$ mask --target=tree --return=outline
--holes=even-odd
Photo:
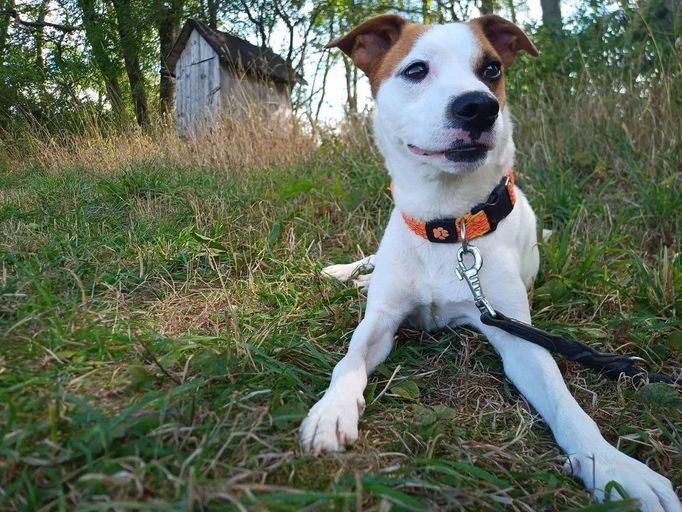
[[[219,0],[207,0],[206,4],[206,8],[209,26],[214,29],[217,29],[218,20],[219,4]]]
[[[429,0],[422,0],[421,5],[421,12],[422,22],[426,24],[430,22],[431,20],[431,1]]]
[[[238,12],[245,13],[251,25],[251,27],[258,37],[260,46],[264,48],[269,46],[270,37],[274,28],[275,24],[277,20],[273,2],[264,0],[260,0],[255,2],[239,0]]]
[[[9,31],[10,15],[0,15],[0,65],[2,65]],[[14,0],[0,0],[0,11],[8,13],[14,12]]]
[[[329,3],[320,12],[320,25],[328,29],[325,33],[326,41],[347,33],[366,18],[384,13],[393,9],[392,4],[379,0],[380,1],[358,3],[354,0],[339,0]],[[345,72],[346,98],[346,112],[351,115],[358,113],[358,83],[359,75],[356,67],[346,55],[341,56]],[[335,58],[332,62],[339,62]],[[335,54],[340,56],[340,51]]]
[[[543,25],[551,31],[561,31],[562,27],[562,21],[560,5],[560,0],[541,0],[542,15]]]
[[[41,0],[38,10],[38,15],[36,21],[38,25],[34,32],[35,48],[35,60],[36,68],[42,78],[43,77],[45,72],[44,65],[43,48],[44,42],[44,26],[43,24],[47,15],[48,9],[48,0]]]
[[[95,0],[78,0],[78,4],[82,12],[83,26],[87,42],[92,54],[93,62],[103,78],[105,87],[105,95],[117,119],[123,119],[125,112],[125,105],[119,79],[120,70],[115,58],[111,56],[108,48],[110,44],[103,26],[104,20],[96,12]]]
[[[122,53],[130,87],[136,119],[138,124],[143,127],[149,125],[149,115],[145,82],[140,63],[140,38],[136,29],[138,20],[134,14],[131,0],[111,0],[114,8],[120,41],[120,49]]]
[[[180,25],[183,9],[183,0],[160,0],[158,9],[159,15],[158,30],[160,57],[160,76],[159,89],[160,111],[161,115],[167,115],[173,112],[175,96],[175,82],[166,67],[166,60],[179,33]]]
[[[480,12],[482,15],[489,14],[493,14],[495,11],[497,6],[495,4],[497,3],[493,0],[481,0],[480,3],[479,8]]]

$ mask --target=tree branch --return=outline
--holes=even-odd
[[[36,29],[48,27],[65,32],[73,32],[81,30],[83,27],[52,23],[45,21],[30,21],[21,19],[16,9],[10,10],[0,10],[0,16],[6,16],[11,18],[20,25]]]

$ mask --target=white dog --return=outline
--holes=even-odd
[[[598,501],[604,500],[606,483],[615,480],[648,511],[682,511],[682,507],[669,480],[613,447],[603,438],[596,424],[580,407],[565,385],[554,359],[545,349],[482,323],[468,286],[455,275],[463,222],[467,238],[477,246],[484,261],[479,281],[495,309],[524,322],[531,323],[527,292],[539,268],[535,216],[522,192],[513,186],[514,149],[510,111],[506,103],[503,74],[520,49],[537,56],[536,48],[519,27],[497,16],[484,16],[467,23],[425,26],[413,24],[396,15],[385,15],[369,20],[327,46],[341,48],[368,76],[376,102],[375,137],[393,181],[394,208],[376,256],[350,265],[328,268],[328,273],[344,279],[361,263],[376,265],[369,284],[366,315],[352,336],[348,352],[333,370],[330,387],[310,411],[299,429],[303,450],[316,454],[341,450],[358,439],[358,421],[364,407],[363,393],[369,373],[390,354],[396,330],[404,321],[429,331],[449,325],[471,324],[483,333],[501,356],[506,375],[546,421],[566,455],[569,472],[580,478]]]

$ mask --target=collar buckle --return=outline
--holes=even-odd
[[[505,177],[501,181],[493,190],[487,199],[485,203],[480,203],[471,210],[472,215],[481,211],[486,213],[490,227],[490,232],[495,231],[499,222],[511,213],[514,206],[510,197],[508,188],[510,181],[509,177]]]

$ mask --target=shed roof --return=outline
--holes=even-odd
[[[249,73],[270,78],[275,81],[287,83],[305,83],[303,77],[287,64],[285,60],[267,47],[263,48],[254,45],[243,39],[212,28],[199,20],[190,18],[186,22],[166,60],[167,71],[174,77],[176,64],[193,30],[197,30],[201,36],[205,39],[218,55],[221,63],[242,69]]]

